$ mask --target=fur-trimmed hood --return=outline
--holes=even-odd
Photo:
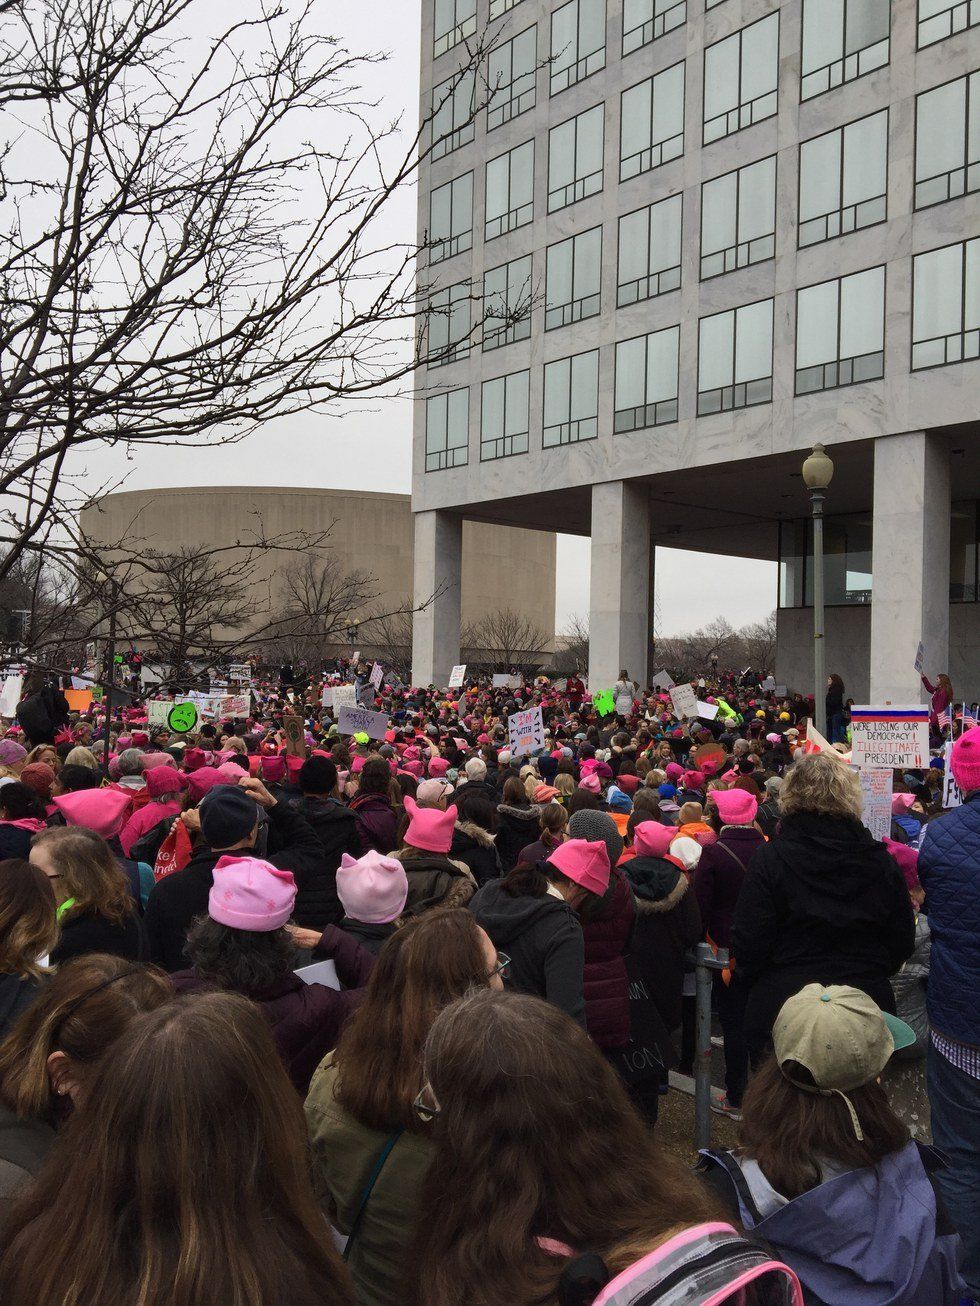
[[[487,831],[481,827],[469,821],[457,821],[455,826],[456,830],[465,835],[482,847],[493,847],[495,842],[495,835]]]
[[[638,913],[642,915],[670,912],[678,905],[688,889],[688,878],[674,861],[663,858],[641,856],[628,861],[623,868],[633,890]]]

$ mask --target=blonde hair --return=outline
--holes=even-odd
[[[799,812],[807,812],[851,819],[860,821],[863,813],[863,799],[859,775],[831,752],[800,755],[787,772],[778,794],[778,802],[781,814],[786,817]]]
[[[69,751],[64,760],[64,766],[74,765],[95,771],[99,771],[99,762],[91,750],[83,745],[76,745]]]

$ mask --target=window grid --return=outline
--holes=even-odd
[[[917,31],[917,47],[920,49],[980,23],[980,0],[955,0],[939,13],[922,17],[923,0],[919,0]]]
[[[614,434],[625,433],[676,422],[678,418],[677,373],[675,368],[674,383],[674,395],[656,401],[614,409]],[[675,357],[679,357],[679,327],[674,326],[641,337],[644,343],[643,390],[645,400],[650,388],[650,342],[654,336],[672,333],[675,337]],[[626,341],[617,343],[616,368],[620,368],[620,344],[627,345],[635,341]]]
[[[491,88],[487,104],[487,130],[491,131],[519,116],[533,107],[536,100],[536,27],[530,27],[490,54],[489,77]],[[506,59],[510,77],[506,82],[496,80],[496,64]],[[519,56],[527,51],[529,46],[530,66],[514,73],[514,65]]]
[[[598,350],[589,353],[555,361],[546,365],[544,371],[545,401],[545,412],[548,408],[549,384],[553,385],[557,369],[566,365],[568,373],[566,401],[564,408],[568,415],[565,421],[543,425],[542,448],[548,448],[598,438]],[[577,359],[595,358],[595,385],[591,407],[592,413],[576,417],[572,416],[574,377],[574,366]]]
[[[504,15],[519,4],[522,0],[490,0],[489,16],[491,20]]]
[[[436,9],[437,23],[440,8],[447,10],[451,14],[450,26],[441,33],[434,32],[434,57],[440,56],[466,38],[474,35],[477,29],[476,0],[444,0],[444,4],[440,5],[437,0]]]
[[[531,332],[531,281],[532,259],[529,255],[487,271],[484,277],[484,328],[482,349],[486,352],[528,338]],[[500,300],[503,313],[494,313],[489,306],[494,295]],[[503,270],[503,288],[496,289],[490,280]],[[488,323],[496,320],[502,321],[500,326],[488,328]]]
[[[916,171],[914,208],[918,210],[980,190],[980,132],[977,140],[971,140],[971,111],[974,97],[980,86],[980,72],[976,72],[918,95],[916,99]],[[919,179],[918,172],[918,136],[922,106],[925,101],[959,83],[964,82],[963,165]]]
[[[847,48],[848,22],[853,9],[871,4],[873,0],[843,0],[843,57],[808,72],[801,70],[801,100],[807,100],[855,79],[888,64],[890,57],[890,34],[882,39],[858,50],[849,52]],[[890,0],[878,0],[888,6]]]
[[[744,33],[757,25],[753,23],[707,48],[704,53],[704,74],[707,81],[707,62],[709,52],[728,41],[738,41],[737,86],[737,99],[735,107],[703,121],[703,145],[716,141],[776,114],[778,103],[778,39],[777,35],[776,86],[743,104],[742,91],[744,72]],[[778,12],[756,21],[762,23],[775,19],[778,33]]]
[[[426,408],[426,435],[425,472],[431,472],[466,465],[468,460],[468,429],[469,395],[468,388],[428,398]]]
[[[701,254],[700,267],[700,280],[706,280],[773,257],[775,253],[776,191],[775,184],[773,188],[772,231],[743,240],[740,234],[742,225],[741,204],[742,175],[747,169],[757,165],[751,164],[735,171],[735,244],[726,248]],[[705,192],[712,182],[723,178],[716,178],[702,185],[702,233]],[[732,174],[722,174],[726,177]]]
[[[602,228],[598,227],[575,235],[550,247],[548,251],[549,269],[552,252],[566,245],[571,245],[571,268],[569,282],[572,299],[560,304],[552,304],[550,297],[550,284],[546,286],[545,331],[552,330],[597,315],[600,310],[601,288],[584,296],[575,297],[576,271],[580,256],[580,242],[599,231],[599,254],[597,272],[601,280],[601,250]]]
[[[552,13],[551,24],[551,57],[554,61],[564,50],[555,50],[555,20],[559,13],[571,5],[575,6],[575,28],[574,49],[575,59],[571,64],[550,74],[550,94],[554,96],[592,75],[605,67],[605,40],[598,49],[581,54],[582,32],[582,3],[589,4],[593,0],[568,0],[567,4],[561,5]],[[603,32],[605,25],[605,0],[596,0],[601,6],[603,17]]]
[[[683,129],[672,136],[659,141],[654,141],[657,99],[656,88],[658,79],[673,71],[673,68],[668,68],[648,79],[650,83],[650,145],[625,157],[620,155],[620,182],[624,181],[656,168],[683,154]],[[633,87],[621,94],[621,141],[623,106],[625,97]],[[684,107],[685,83],[682,79],[682,122]]]
[[[679,289],[681,281],[680,247],[677,248],[677,264],[663,268],[651,270],[637,278],[617,281],[617,307],[623,307]],[[669,197],[642,210],[645,215],[645,246],[647,253],[647,267],[650,268],[651,242],[651,229],[655,219],[653,211],[661,205],[681,204],[681,195]],[[619,224],[620,259],[622,254],[623,222],[633,217],[635,213],[620,216]]]
[[[473,92],[474,76],[470,73],[457,78],[450,79],[433,89],[432,128],[433,141],[430,158],[434,161],[473,141],[475,132]],[[448,131],[440,131],[441,125],[438,118],[448,111]],[[459,127],[455,125],[458,116],[465,119]],[[458,114],[461,99],[463,112]]]
[[[429,301],[428,341],[429,349],[425,362],[426,366],[431,369],[468,359],[471,349],[470,326],[470,287],[468,282],[461,282],[433,294]]]
[[[913,259],[913,326],[911,370],[924,370],[980,358],[980,319],[975,325],[967,322],[967,309],[970,297],[967,250],[969,246],[976,246],[980,252],[980,237],[959,243],[961,272],[959,316],[960,320],[960,330],[939,336],[916,339],[914,331],[915,313],[915,264],[940,250],[925,251]],[[942,348],[942,358],[936,358],[936,345]],[[936,361],[917,361],[917,359],[934,358]]]
[[[472,172],[456,178],[433,191],[430,197],[430,216],[432,201],[440,193],[448,188],[449,196],[449,236],[431,239],[429,259],[431,265],[445,260],[472,247]],[[467,182],[469,186],[469,228],[456,231],[457,212],[466,206],[463,193]]]
[[[579,137],[581,120],[598,110],[602,114],[604,131],[604,105],[598,105],[553,128],[549,134],[549,177],[548,212],[551,213],[568,206],[602,190],[604,140],[600,136],[600,164],[599,169],[582,176],[578,176],[579,162]],[[568,127],[570,122],[572,127],[573,180],[567,184],[550,189],[550,177],[554,133]]]
[[[885,221],[887,217],[887,170],[888,114],[885,110],[885,153],[885,188],[878,196],[868,197],[849,205],[840,204],[824,213],[798,222],[798,248],[805,248]],[[861,119],[809,140],[814,141],[833,135],[839,136],[838,153],[838,195],[842,202],[845,193],[845,143],[847,131],[868,119]],[[801,142],[799,149],[798,186],[801,190],[804,162],[804,148],[811,141]]]
[[[482,389],[481,428],[481,462],[527,453],[529,448],[529,370],[484,381]],[[489,437],[485,435],[487,417],[486,408],[488,390],[494,386],[502,386],[501,425],[501,435]],[[508,414],[516,407],[523,410],[523,431],[508,433]]]
[[[697,416],[702,416],[754,406],[771,403],[773,382],[772,371],[772,355],[770,350],[770,373],[766,376],[751,378],[744,381],[735,381],[740,325],[747,320],[747,310],[758,307],[759,303],[768,303],[770,307],[770,342],[771,332],[773,301],[769,300],[746,305],[701,319],[699,323],[699,365],[702,346],[701,337],[704,322],[730,316],[733,320],[731,336],[732,346],[730,366],[727,370],[732,379],[729,384],[697,392]]]
[[[632,12],[630,8],[630,0],[626,0],[624,7],[622,52],[625,57],[685,23],[687,16],[687,0],[634,0]],[[631,13],[648,13],[648,17],[627,28]]]
[[[798,396],[833,388],[843,388],[851,385],[879,379],[884,376],[884,350],[880,350],[844,358],[840,358],[842,331],[842,303],[841,286],[847,277],[833,279],[836,285],[836,359],[804,368],[797,367],[795,393]],[[799,316],[800,290],[797,294],[797,343],[799,340]],[[884,323],[884,303],[882,320]]]
[[[489,178],[491,166],[501,157],[507,158],[507,209],[493,218],[487,217],[485,225],[485,240],[489,241],[531,222],[533,218],[533,179],[534,173],[533,160],[534,142],[530,141],[507,152],[505,156],[500,156],[487,164],[487,178]],[[526,201],[511,207],[510,202],[515,189],[515,156],[529,148],[531,152],[531,197]]]

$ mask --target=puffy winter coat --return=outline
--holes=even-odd
[[[672,1031],[680,1026],[682,1018],[682,996],[686,953],[702,938],[702,924],[697,898],[685,874],[673,860],[640,855],[628,862],[623,869],[633,888],[637,916],[631,949],[635,974],[642,978],[667,1028]]]
[[[323,856],[315,872],[306,878],[297,895],[294,911],[295,920],[303,927],[322,930],[329,924],[337,924],[343,913],[336,887],[336,875],[343,853],[359,856],[360,844],[356,815],[341,803],[329,798],[307,796],[293,802],[292,806],[303,815],[316,834],[322,849]]]
[[[539,818],[541,809],[536,804],[522,809],[500,803],[497,808],[498,816],[498,829],[496,837],[496,847],[504,875],[517,866],[519,851],[536,840],[540,831]]]
[[[613,867],[609,888],[598,915],[582,923],[585,953],[584,976],[584,991],[587,1030],[598,1047],[608,1049],[624,1047],[630,1040],[629,984],[625,956],[629,948],[635,916],[632,891],[622,870]]]
[[[386,855],[392,851],[396,844],[397,817],[387,798],[377,794],[356,795],[349,807],[356,815],[360,841],[359,855],[374,850]]]
[[[482,885],[490,879],[499,877],[502,873],[500,860],[495,843],[495,836],[476,824],[466,821],[459,821],[455,826],[450,854],[454,860],[464,862],[470,869],[478,885]]]
[[[698,900],[704,930],[719,947],[730,947],[731,932],[737,904],[747,869],[753,855],[764,843],[762,835],[751,827],[724,827],[716,842],[704,848],[694,875],[694,885]]]
[[[405,916],[418,915],[433,907],[461,907],[466,905],[477,890],[476,880],[465,863],[445,856],[407,846],[390,855],[404,865],[408,884],[408,894],[405,910]]]
[[[924,889],[932,939],[928,993],[928,1012],[932,1028],[952,1039],[980,1047],[980,790],[970,794],[962,805],[929,822],[924,835],[918,861],[919,878]]]

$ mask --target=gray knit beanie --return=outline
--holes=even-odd
[[[602,810],[583,809],[574,813],[567,824],[569,837],[593,841],[602,840],[606,845],[611,867],[616,866],[623,851],[624,842],[611,816]]]

